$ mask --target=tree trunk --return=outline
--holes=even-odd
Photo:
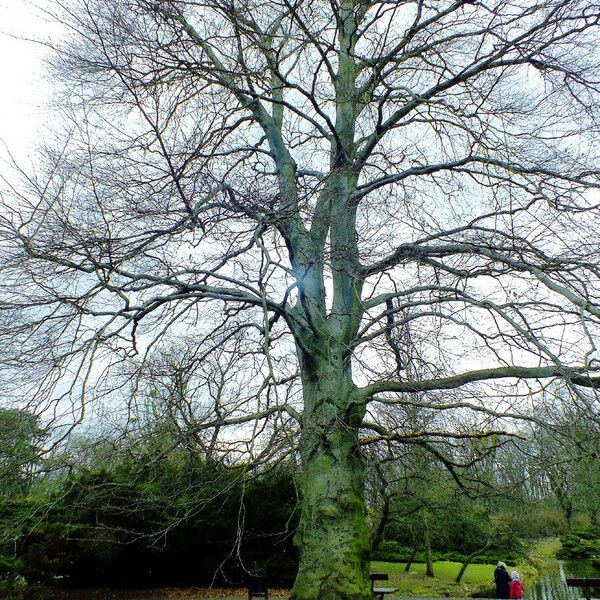
[[[414,547],[407,563],[404,570],[407,574],[408,573],[416,556],[417,552],[417,548],[415,547]]]
[[[570,492],[569,488],[564,479],[554,475],[549,471],[548,476],[554,494],[564,514],[567,524],[569,530],[572,530],[573,524],[573,503],[569,493]]]
[[[301,454],[303,463],[302,508],[299,526],[295,540],[300,552],[299,568],[292,592],[293,600],[364,600],[372,598],[368,565],[371,537],[366,518],[364,498],[364,460],[358,444],[358,429],[363,415],[362,410],[351,402],[354,388],[348,368],[340,364],[339,354],[323,359],[304,355],[301,362],[303,370],[304,418],[301,440]]]
[[[427,524],[424,529],[424,538],[426,558],[426,571],[425,575],[432,578],[435,577],[434,573],[432,556],[431,545],[429,530]]]
[[[464,574],[472,559],[470,555],[463,563],[455,579],[455,583],[460,583]]]
[[[373,537],[372,548],[372,552],[378,549],[380,544],[384,538],[385,529],[387,525],[389,519],[390,509],[390,498],[386,495],[386,491],[385,487],[381,490],[384,495],[383,503],[381,511],[381,517],[378,523],[376,531]],[[376,468],[379,472],[381,468],[377,467]]]
[[[573,529],[573,504],[571,500],[567,495],[562,493],[562,490],[555,490],[555,494],[558,500],[559,504],[563,511],[565,518],[569,531]]]
[[[460,583],[465,572],[467,568],[472,561],[476,556],[480,555],[489,548],[490,542],[488,541],[484,546],[470,554],[463,563],[455,580],[456,583]]]

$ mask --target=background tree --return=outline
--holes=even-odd
[[[0,352],[6,378],[20,383],[14,393],[36,398],[57,427],[57,443],[102,400],[116,397],[125,384],[114,373],[136,353],[140,365],[169,338],[192,337],[199,358],[219,350],[231,357],[235,373],[216,400],[206,386],[197,390],[202,412],[195,429],[220,428],[220,449],[251,461],[276,457],[296,443],[302,463],[302,511],[296,537],[301,561],[292,596],[297,599],[370,598],[367,561],[371,538],[365,515],[363,443],[405,438],[379,419],[387,405],[419,405],[444,414],[444,426],[456,426],[470,410],[469,430],[420,432],[426,440],[495,436],[512,431],[508,421],[526,412],[543,379],[563,378],[574,390],[597,385],[596,335],[600,313],[597,223],[598,156],[597,31],[600,9],[584,0],[399,2],[350,0],[332,2],[139,0],[56,0],[56,12],[69,34],[55,45],[54,74],[62,81],[65,132],[61,142],[46,149],[33,174],[5,187],[0,225],[2,283]],[[407,370],[390,333],[410,322],[419,368]],[[421,394],[439,391],[432,401]]]
[[[600,474],[598,464],[598,444],[600,431],[594,418],[596,409],[585,403],[582,407],[579,403],[564,401],[569,391],[559,386],[546,391],[546,402],[536,410],[536,421],[528,431],[528,440],[521,448],[526,455],[527,470],[531,479],[537,480],[542,496],[554,497],[563,514],[568,530],[573,528],[575,516],[585,516],[594,524],[598,524],[599,510],[598,503],[592,499],[600,482]]]
[[[22,495],[27,492],[32,482],[35,472],[39,467],[42,460],[43,444],[46,434],[39,424],[39,417],[28,411],[17,409],[0,408],[0,495],[6,499]]]

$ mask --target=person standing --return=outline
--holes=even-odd
[[[510,599],[519,599],[523,598],[524,592],[524,585],[520,578],[519,573],[515,570],[511,571],[510,592]]]
[[[494,572],[494,579],[496,586],[496,598],[501,599],[508,599],[510,596],[510,588],[511,578],[506,569],[506,564],[503,562],[498,562],[497,566]]]

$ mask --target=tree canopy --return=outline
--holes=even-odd
[[[370,598],[367,557],[371,546],[364,501],[365,460],[361,447],[381,443],[418,444],[450,467],[462,463],[458,440],[511,436],[511,419],[523,417],[547,381],[564,379],[576,404],[597,424],[598,357],[596,343],[600,315],[598,121],[598,6],[582,0],[305,1],[217,0],[57,0],[53,11],[68,33],[53,43],[53,76],[57,77],[63,128],[41,154],[34,172],[4,186],[0,224],[0,354],[9,393],[33,396],[64,437],[103,401],[132,415],[140,393],[169,388],[177,423],[199,447],[258,462],[298,452],[303,464],[302,512],[296,538],[301,560],[293,592],[295,600]],[[182,360],[176,380],[167,352]],[[176,386],[156,387],[155,380],[166,376]],[[412,419],[413,409],[428,412],[425,421]]]

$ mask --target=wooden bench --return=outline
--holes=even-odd
[[[389,575],[386,573],[370,573],[369,577],[371,581],[371,588],[374,595],[380,600],[384,600],[385,594],[392,594],[398,591],[399,588],[388,587],[384,587],[376,586],[375,583],[377,581],[385,581],[389,580]]]
[[[600,578],[566,578],[566,585],[570,587],[578,587],[582,589],[584,596],[587,600],[590,600],[591,596],[591,592],[592,588],[600,588]]]
[[[258,597],[268,600],[269,595],[267,578],[265,573],[261,571],[254,573],[247,576],[248,600]]]

